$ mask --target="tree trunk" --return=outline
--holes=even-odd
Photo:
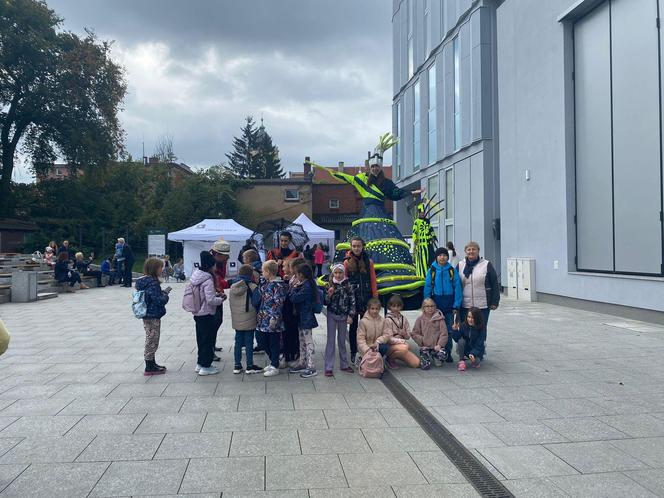
[[[8,147],[12,150],[3,149],[2,158],[2,166],[1,168],[2,178],[0,178],[0,217],[10,217],[10,187],[14,164],[14,148]]]

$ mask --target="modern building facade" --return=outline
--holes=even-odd
[[[664,290],[662,138],[662,34],[658,17],[664,4],[661,0],[549,0],[540,3],[527,0],[504,0],[497,9],[498,102],[500,139],[501,239],[503,257],[524,256],[536,258],[537,290],[540,299],[571,303],[571,299],[597,308],[600,303],[664,312]]]
[[[659,18],[664,0],[393,0],[394,61],[393,130],[401,139],[394,161],[394,175],[401,187],[423,186],[445,200],[446,214],[438,222],[439,240],[453,240],[459,248],[470,238],[479,241],[483,254],[500,266],[502,285],[508,286],[507,258],[534,258],[537,296],[542,300],[664,322],[664,172],[662,164],[664,146],[663,39]],[[399,204],[396,212],[402,230],[407,230],[407,215]]]
[[[443,212],[432,220],[440,243],[452,240],[461,250],[466,242],[473,239],[481,245],[483,255],[494,261],[500,260],[500,236],[498,168],[496,135],[497,117],[495,90],[495,2],[479,0],[393,0],[393,88],[393,133],[400,138],[393,154],[394,181],[402,188],[426,188],[428,196],[442,201]],[[406,210],[409,203],[401,201],[396,208],[396,220],[403,234],[411,233],[412,217]]]

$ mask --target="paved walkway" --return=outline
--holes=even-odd
[[[41,303],[1,305],[0,314],[14,336],[10,351],[0,358],[0,496],[125,496],[170,495],[278,497],[395,496],[477,496],[472,487],[379,382],[335,371],[336,378],[301,379],[284,373],[275,377],[233,375],[230,320],[224,324],[222,374],[199,378],[193,371],[196,362],[193,319],[179,307],[183,284],[171,284],[175,288],[163,329],[158,359],[170,368],[166,376],[142,377],[143,328],[129,311],[129,290],[116,287],[79,292]],[[488,359],[480,369],[459,373],[450,365],[427,372],[402,368],[394,372],[517,496],[664,496],[664,365],[658,362],[664,349],[664,327],[540,304],[506,302],[491,316]],[[324,332],[321,327],[316,332],[319,367]]]

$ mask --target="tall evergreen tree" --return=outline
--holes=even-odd
[[[258,155],[261,178],[282,178],[286,175],[281,168],[281,166],[278,147],[273,144],[271,136],[266,131],[262,119],[261,120],[261,125],[258,130]]]
[[[259,170],[258,147],[258,131],[255,127],[253,117],[247,115],[245,126],[241,129],[242,133],[240,137],[234,137],[233,142],[233,152],[225,154],[229,161],[228,167],[234,175],[242,179],[251,178],[257,178],[256,174]]]

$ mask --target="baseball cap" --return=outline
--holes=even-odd
[[[217,253],[225,255],[230,255],[231,247],[230,249],[230,244],[226,241],[222,239],[217,241],[212,245],[212,246],[211,250]]]

